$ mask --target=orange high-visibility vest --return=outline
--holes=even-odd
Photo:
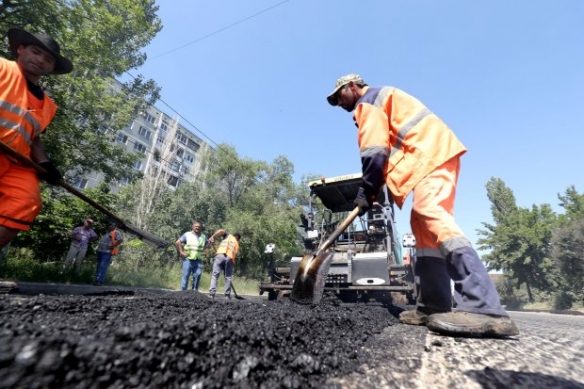
[[[366,87],[364,94],[357,102],[353,118],[358,128],[358,137],[363,173],[363,187],[367,196],[375,196],[385,181],[389,188],[396,204],[401,208],[407,196],[425,176],[449,160],[466,152],[466,148],[457,138],[451,129],[439,118],[414,97],[394,87],[386,87],[378,88]]]
[[[233,235],[229,234],[225,239],[223,239],[217,250],[217,254],[226,254],[230,258],[232,262],[235,262],[236,256],[239,249],[239,244],[237,240]]]
[[[33,141],[51,122],[56,112],[57,107],[50,97],[45,92],[43,100],[39,100],[28,90],[26,78],[16,62],[0,58],[0,141],[8,145],[21,154],[30,157],[31,146]]]
[[[116,247],[113,247],[110,254],[115,255],[118,253],[118,247],[116,246],[117,242],[116,237],[116,230],[115,230],[113,231],[112,231],[110,236],[111,236],[112,245]]]

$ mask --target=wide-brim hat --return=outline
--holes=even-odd
[[[360,75],[352,73],[341,77],[336,81],[335,86],[332,92],[327,96],[327,100],[330,105],[334,106],[338,105],[338,100],[336,94],[339,90],[341,88],[351,82],[360,85],[366,85]]]
[[[73,69],[73,65],[71,61],[61,55],[59,44],[50,36],[43,34],[32,34],[20,28],[11,28],[8,32],[9,47],[14,56],[17,57],[17,50],[20,45],[33,45],[39,47],[48,52],[55,58],[55,67],[51,74],[63,74],[70,73]]]

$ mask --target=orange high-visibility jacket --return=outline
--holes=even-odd
[[[117,233],[115,229],[111,232],[111,234],[110,235],[113,247],[111,251],[112,256],[113,255],[116,255],[118,252],[118,247],[116,246],[118,241],[116,239]]]
[[[228,236],[223,239],[217,250],[217,254],[226,254],[230,258],[232,262],[235,262],[236,256],[239,249],[239,244],[236,238],[232,235],[228,233]]]
[[[30,157],[31,144],[36,137],[45,130],[52,120],[58,108],[45,92],[44,100],[39,100],[28,91],[26,78],[16,62],[0,58],[0,141],[8,145],[21,154]]]
[[[385,180],[397,205],[401,208],[407,196],[425,176],[447,161],[466,152],[465,147],[446,124],[414,97],[394,87],[384,87],[378,88],[366,87],[364,95],[357,102],[353,117],[358,128],[358,139],[362,163],[363,187],[366,195],[374,197]]]

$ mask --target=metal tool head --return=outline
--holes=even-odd
[[[299,266],[298,272],[296,274],[292,291],[290,298],[294,301],[300,304],[317,304],[321,301],[328,271],[331,263],[334,256],[334,252],[318,252],[315,254],[304,256]]]

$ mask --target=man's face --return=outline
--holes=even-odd
[[[356,103],[359,98],[359,96],[354,89],[355,88],[354,84],[351,82],[344,86],[336,92],[337,101],[337,105],[342,108],[351,113],[354,110]]]
[[[31,45],[26,46],[20,45],[17,50],[18,55],[17,62],[21,65],[25,72],[35,76],[42,76],[51,73],[55,67],[55,58],[47,51],[37,46]]]
[[[201,224],[197,223],[195,223],[192,228],[195,233],[199,233],[200,232],[202,227]]]

